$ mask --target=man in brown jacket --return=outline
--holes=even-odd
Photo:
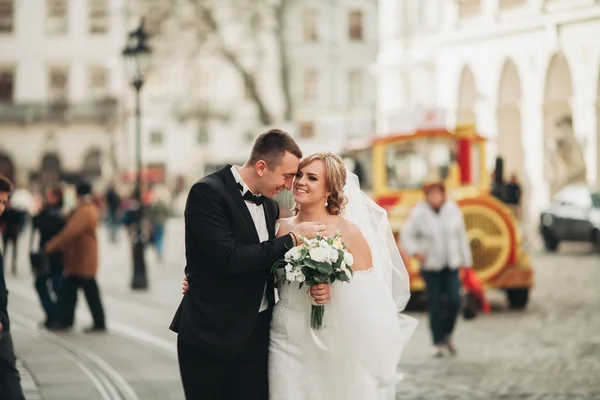
[[[58,251],[63,252],[64,272],[64,278],[59,299],[59,306],[61,314],[61,323],[58,329],[70,329],[74,322],[74,316],[77,300],[78,289],[82,287],[95,324],[84,332],[100,332],[106,330],[104,311],[100,297],[99,289],[95,278],[97,273],[98,265],[98,246],[96,232],[99,220],[99,211],[92,198],[91,185],[87,183],[81,183],[76,186],[78,206],[68,220],[65,227],[45,245],[45,252],[50,253]]]

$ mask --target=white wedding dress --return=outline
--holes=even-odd
[[[337,282],[331,285],[331,300],[325,304],[323,327],[317,330],[310,329],[311,298],[307,287],[299,288],[299,283],[278,282],[279,300],[274,309],[271,330],[269,362],[269,387],[271,400],[395,400],[395,386],[398,381],[397,369],[403,348],[416,327],[416,320],[398,313],[403,310],[410,295],[408,276],[397,249],[384,211],[360,191],[357,178],[352,174],[348,179],[356,179],[346,185],[345,191],[349,201],[345,216],[359,226],[370,244],[373,254],[374,267],[367,271],[356,272],[349,283]]]

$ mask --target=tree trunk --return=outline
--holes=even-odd
[[[289,62],[287,52],[286,50],[285,35],[283,27],[285,22],[284,20],[287,10],[288,0],[281,0],[279,6],[276,6],[275,12],[276,24],[275,33],[277,40],[277,44],[280,62],[280,78],[282,93],[283,91],[285,105],[284,116],[285,121],[291,121],[293,118],[293,105],[290,85]]]

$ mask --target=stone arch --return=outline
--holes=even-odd
[[[458,99],[456,117],[457,123],[476,123],[475,110],[477,99],[477,89],[474,75],[471,69],[467,65],[462,70],[458,88]]]
[[[0,174],[10,179],[13,184],[16,184],[15,179],[15,173],[14,164],[10,156],[4,153],[0,153]]]
[[[41,165],[40,182],[42,186],[57,186],[60,182],[62,169],[61,164],[60,156],[55,153],[45,153],[42,158]]]
[[[548,68],[544,91],[544,130],[543,134],[544,146],[544,178],[549,187],[551,197],[568,183],[585,183],[587,173],[583,151],[575,136],[572,120],[572,112],[570,103],[573,95],[571,73],[568,63],[564,55],[559,53],[551,58]]]
[[[102,151],[97,148],[90,148],[86,153],[83,160],[82,175],[87,179],[92,180],[101,176],[102,172],[102,163],[103,165]]]
[[[521,98],[522,94],[521,83],[519,72],[515,64],[512,60],[506,60],[500,76],[498,92],[497,125],[497,137],[498,155],[504,159],[504,178],[509,179],[512,174],[516,174],[524,190],[527,187],[525,169],[525,156],[523,148],[522,133]],[[527,203],[526,192],[522,201],[523,205]]]

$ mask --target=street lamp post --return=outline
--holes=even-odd
[[[145,216],[145,212],[142,200],[142,177],[141,140],[141,116],[140,93],[144,83],[144,79],[148,68],[151,50],[147,42],[148,37],[143,25],[143,20],[137,29],[129,33],[126,46],[122,53],[124,58],[127,71],[131,84],[135,90],[136,150],[136,184],[134,193],[137,204],[137,208],[134,212],[133,219],[132,245],[133,263],[133,275],[131,285],[131,289],[147,289],[148,283],[144,253],[145,249],[145,239],[143,229],[143,223]]]

